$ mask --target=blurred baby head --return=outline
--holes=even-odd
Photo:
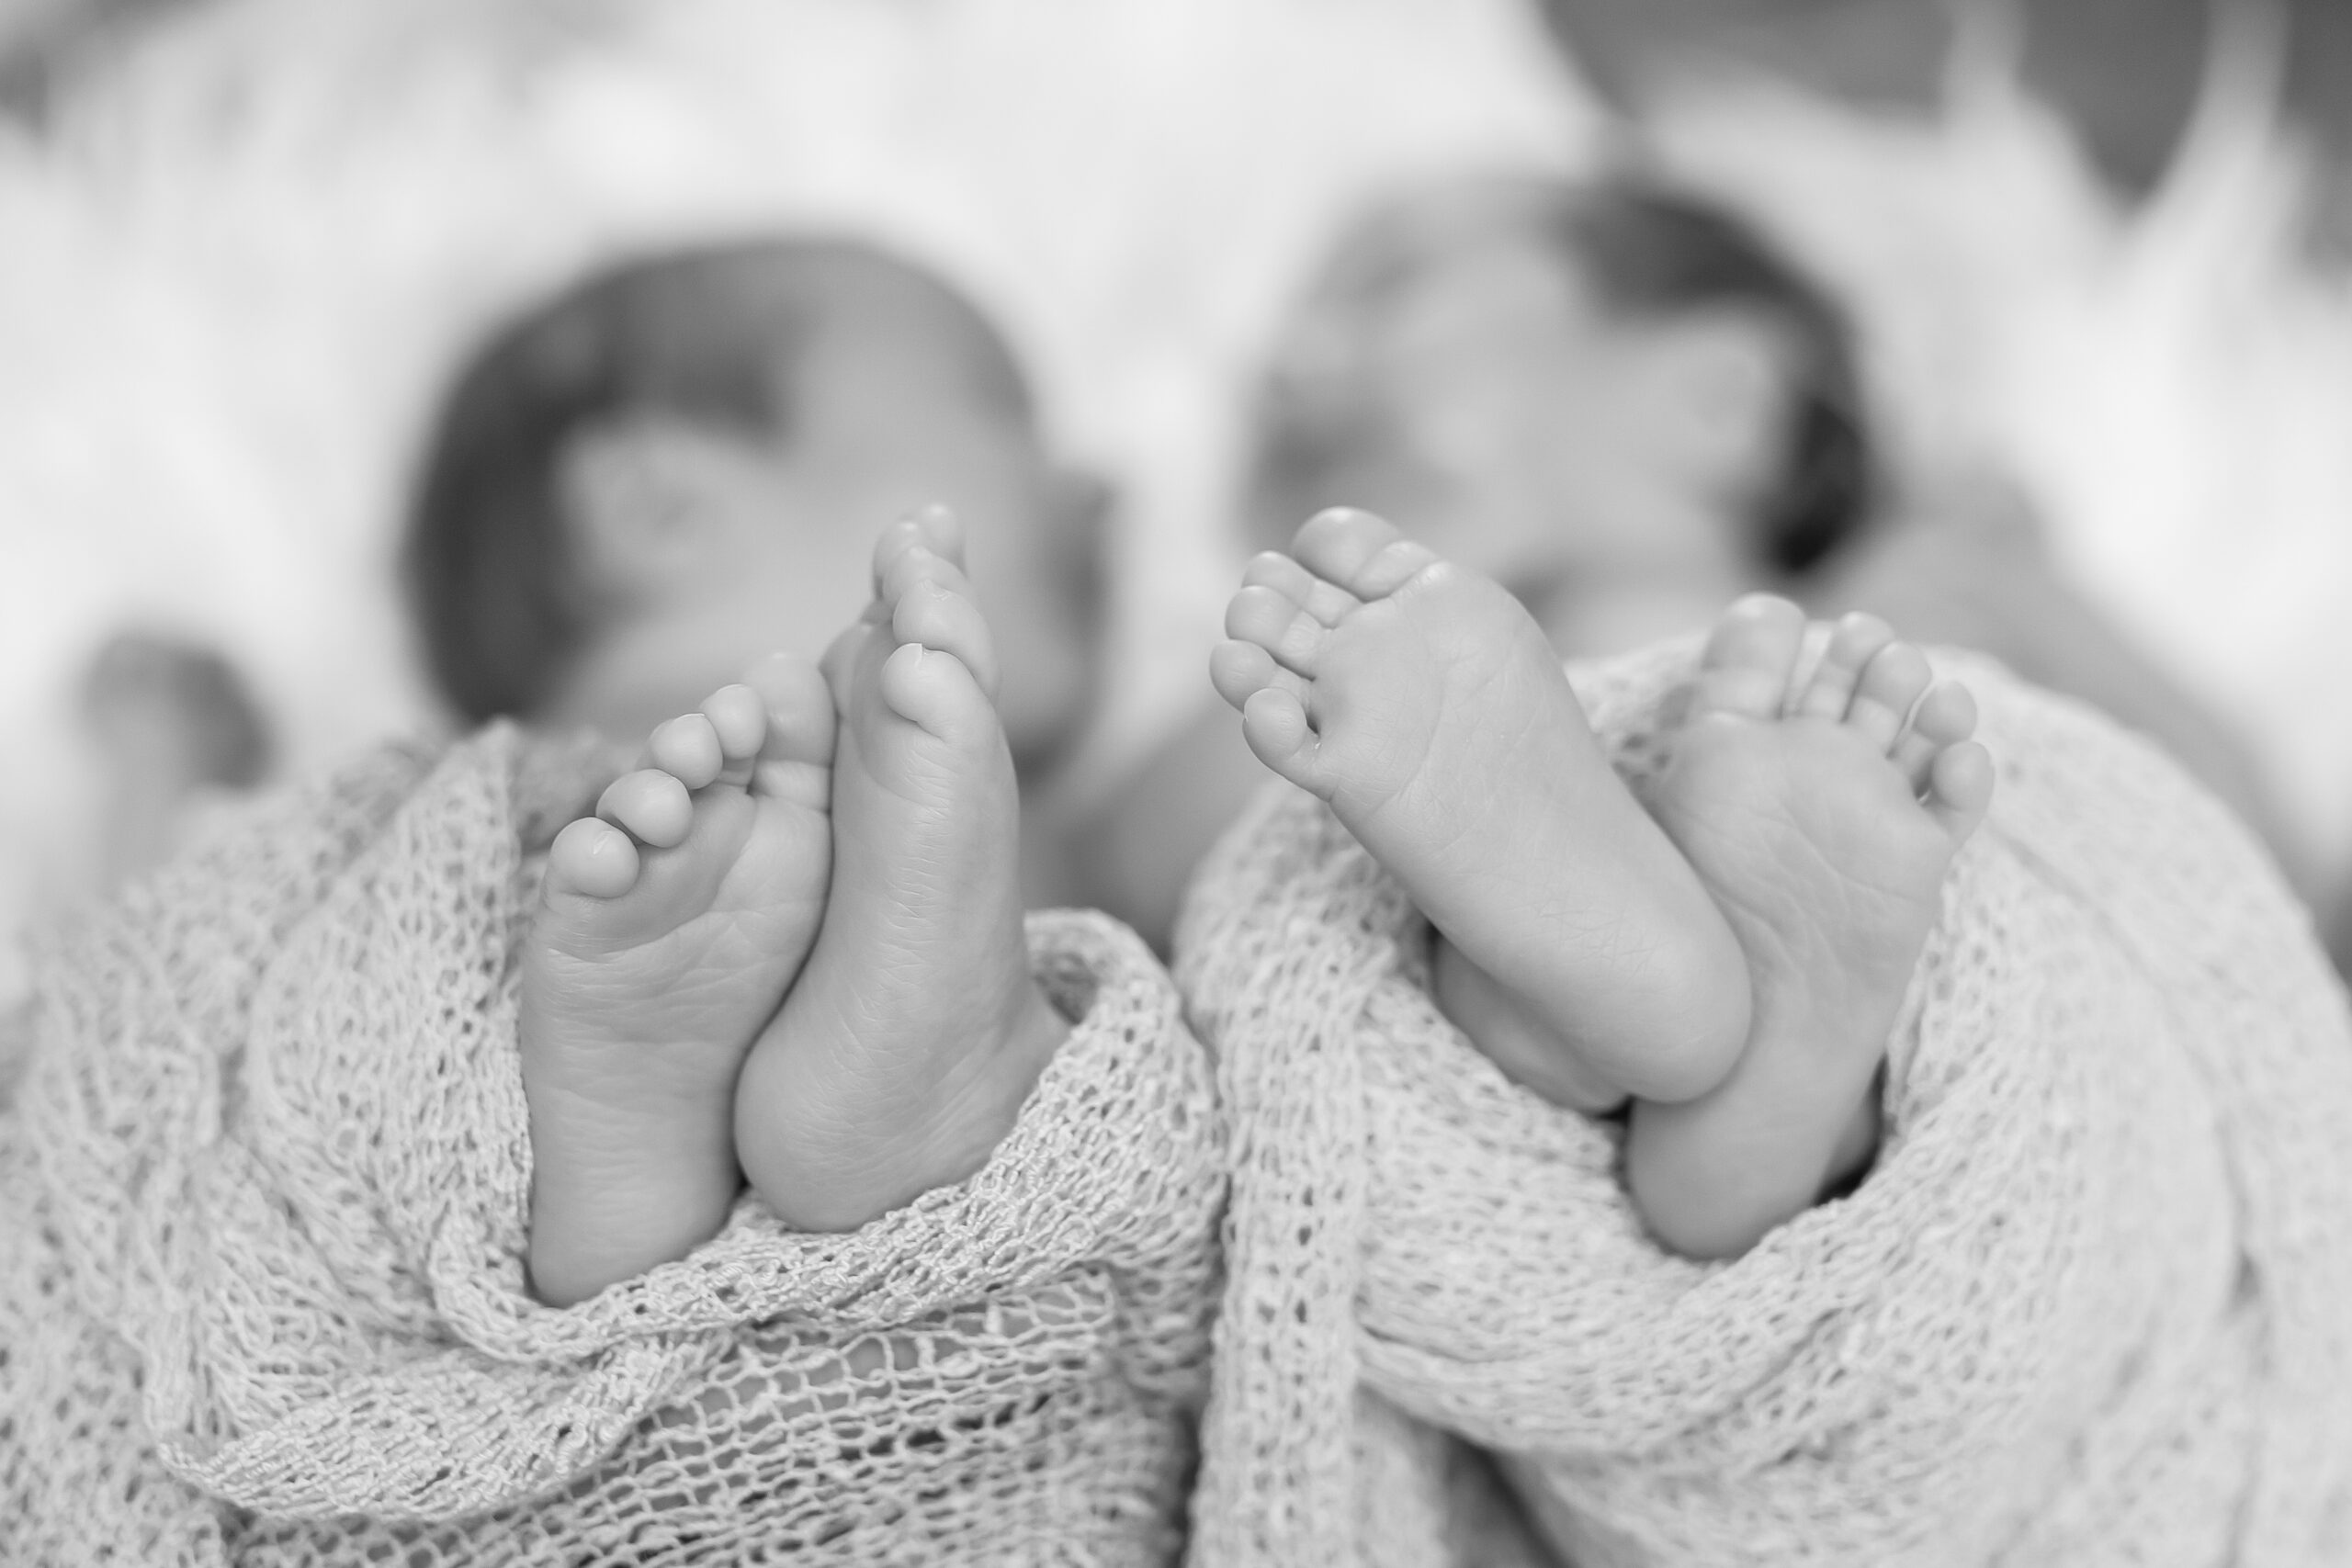
[[[1588,185],[1529,178],[1454,182],[1386,204],[1352,228],[1299,312],[1266,383],[1250,509],[1261,537],[1271,542],[1322,505],[1351,503],[1384,512],[1442,552],[1494,575],[1537,607],[1571,586],[1588,597],[1614,584],[1685,583],[1726,592],[1805,570],[1838,547],[1865,519],[1871,471],[1845,319],[1827,299],[1738,220],[1703,201],[1633,180]]]
[[[119,631],[101,647],[84,671],[79,691],[79,718],[97,769],[90,802],[96,835],[87,866],[99,886],[110,888],[172,856],[212,797],[254,788],[268,776],[275,749],[272,726],[255,693],[231,657],[208,641],[147,629]]]
[[[880,525],[926,502],[946,502],[964,520],[976,587],[1001,646],[1006,730],[1024,761],[1051,751],[1077,728],[1092,690],[1099,485],[1057,467],[1044,448],[1024,377],[1002,337],[973,304],[932,275],[873,246],[838,240],[778,239],[697,249],[628,263],[581,282],[493,334],[458,379],[431,434],[408,525],[406,584],[432,672],[456,710],[471,722],[503,715],[632,734],[692,705],[761,653],[781,648],[815,655],[867,600],[869,551]]]
[[[244,676],[224,653],[208,643],[154,631],[134,629],[115,633],[96,652],[82,676],[79,708],[85,732],[111,767],[158,790],[247,789],[258,784],[269,772],[274,748],[271,727]]]

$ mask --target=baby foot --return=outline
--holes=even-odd
[[[1839,621],[1810,677],[1795,682],[1805,622],[1795,605],[1760,594],[1738,602],[1718,624],[1706,649],[1671,761],[1645,802],[1707,886],[1737,936],[1750,972],[1755,1013],[1748,1045],[1724,1085],[1689,1104],[1636,1106],[1628,1147],[1628,1179],[1638,1207],[1663,1242],[1693,1257],[1733,1257],[1866,1163],[1877,1134],[1872,1086],[1914,967],[1939,909],[1941,884],[1954,854],[1983,819],[1995,784],[1991,755],[1972,739],[1975,705],[1964,686],[1935,681],[1926,658],[1874,617],[1854,614]]]
[[[519,1034],[534,1155],[529,1261],[535,1289],[550,1304],[567,1305],[690,1249],[718,1231],[741,1185],[730,1112],[737,1074],[754,1036],[775,1011],[809,951],[822,910],[831,853],[828,805],[835,727],[831,699],[815,666],[778,655],[650,736],[645,765],[611,784],[594,816],[568,824],[550,847],[542,906],[524,952]]]
[[[951,525],[935,513],[888,529],[876,550],[876,604],[831,647],[822,664],[842,724],[832,782],[833,874],[820,933],[800,979],[745,1063],[735,1109],[741,1165],[761,1195],[785,1221],[806,1230],[847,1230],[978,1168],[1004,1136],[1068,1027],[1032,980],[1019,886],[1018,795],[1010,751],[993,704],[998,668],[989,635],[961,570]]]
[[[1691,870],[1621,782],[1595,743],[1555,652],[1530,615],[1494,581],[1441,560],[1375,517],[1340,508],[1303,525],[1289,554],[1257,557],[1227,614],[1228,637],[1212,658],[1212,681],[1241,715],[1249,746],[1273,772],[1317,795],[1408,890],[1444,939],[1504,993],[1481,1016],[1531,1020],[1545,1042],[1505,1054],[1449,1000],[1448,1010],[1514,1077],[1567,1104],[1628,1093],[1671,1100],[1704,1092],[1728,1070],[1747,1032],[1747,983],[1737,945]]]

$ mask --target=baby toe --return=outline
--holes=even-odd
[[[1328,633],[1325,626],[1289,597],[1268,586],[1247,586],[1238,592],[1228,604],[1224,629],[1230,637],[1257,644],[1283,667],[1303,677],[1313,679],[1318,656]]]
[[[1879,750],[1891,751],[1913,709],[1933,677],[1926,658],[1915,646],[1897,641],[1882,648],[1864,666],[1846,717],[1847,725]]]
[[[1304,706],[1295,693],[1271,685],[1251,694],[1241,709],[1244,739],[1261,762],[1282,777],[1302,787],[1312,787],[1312,768],[1317,743]]]
[[[1239,711],[1258,691],[1272,688],[1286,691],[1305,707],[1308,683],[1276,664],[1270,653],[1254,643],[1228,639],[1213,649],[1210,660],[1210,682],[1223,699]]]
[[[1692,719],[1718,714],[1761,720],[1781,716],[1805,629],[1804,615],[1792,602],[1769,594],[1749,594],[1732,604],[1716,623],[1703,649],[1688,711]]]
[[[1930,761],[1924,798],[1928,808],[1944,826],[1956,843],[1965,840],[1984,819],[1995,789],[1996,772],[1990,751],[1979,741],[1964,740],[1939,751]]]
[[[1361,606],[1361,601],[1346,590],[1317,576],[1291,558],[1275,551],[1265,551],[1253,558],[1243,571],[1243,586],[1262,586],[1283,594],[1327,627],[1337,626],[1344,617]]]
[[[705,714],[698,712],[671,719],[653,729],[647,750],[651,766],[672,775],[688,790],[701,789],[717,780],[726,764],[723,745],[715,725]]]
[[[727,766],[730,769],[755,757],[766,740],[767,722],[766,706],[759,693],[747,683],[738,682],[720,688],[705,700],[701,712],[708,722]]]
[[[970,598],[973,593],[972,584],[961,566],[950,558],[918,542],[898,553],[880,575],[878,596],[886,602],[895,603],[919,585],[933,585]]]
[[[877,689],[885,705],[893,712],[932,734],[953,742],[968,739],[993,724],[993,710],[968,668],[951,652],[910,642],[894,649],[878,671]]]
[[[1888,755],[1917,792],[1928,787],[1930,769],[1939,752],[1969,739],[1977,722],[1974,700],[1966,687],[1951,682],[1935,683],[1918,702],[1908,724],[1892,747]]]
[[[589,818],[574,820],[559,832],[550,847],[545,891],[549,898],[571,894],[602,900],[620,897],[635,886],[640,865],[637,849],[628,833],[600,818]]]
[[[1857,612],[1841,617],[1833,629],[1820,660],[1791,708],[1793,716],[1838,721],[1846,717],[1863,671],[1872,658],[1894,637],[1891,627],[1880,617]]]
[[[1353,508],[1339,507],[1320,512],[1302,525],[1294,538],[1291,554],[1310,571],[1364,598],[1356,586],[1363,571],[1387,547],[1404,537],[1398,530],[1378,515]]]
[[[872,574],[876,594],[881,594],[889,571],[899,557],[913,548],[922,548],[960,566],[965,558],[965,533],[959,518],[945,505],[934,504],[922,507],[885,527],[876,539],[872,560]]]
[[[998,687],[999,669],[989,628],[978,605],[970,598],[935,581],[916,581],[898,601],[892,620],[893,636],[900,643],[914,643],[952,654],[964,663],[984,692],[992,698]]]
[[[1245,705],[1249,697],[1272,683],[1273,674],[1279,670],[1271,654],[1257,643],[1229,638],[1213,648],[1208,664],[1211,684],[1222,699],[1238,711]]]
[[[1413,539],[1399,536],[1377,550],[1354,575],[1350,586],[1366,601],[1383,598],[1396,592],[1440,559],[1436,553]]]
[[[743,685],[753,693],[763,707],[762,736],[758,754],[762,761],[789,761],[830,765],[835,748],[837,719],[832,694],[820,668],[805,659],[779,652],[763,660],[746,671]]]
[[[959,513],[944,502],[932,502],[918,508],[909,518],[930,548],[962,568],[967,553],[967,531]]]
[[[599,801],[596,816],[629,833],[639,841],[656,848],[671,848],[683,841],[691,829],[693,817],[692,798],[685,785],[676,777],[662,770],[649,768],[628,773],[609,785]]]

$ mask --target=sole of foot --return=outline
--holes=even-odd
[[[736,1143],[745,1173],[778,1217],[804,1231],[846,1231],[978,1169],[1004,1137],[1068,1027],[1032,979],[1019,881],[1019,797],[1012,762],[993,701],[998,673],[990,636],[960,565],[960,541],[951,519],[933,511],[887,529],[876,548],[875,604],[829,649],[822,665],[841,722],[832,781],[833,874],[820,932],[798,982],[745,1063],[736,1102]]]
[[[1755,1014],[1747,1048],[1722,1087],[1690,1103],[1637,1107],[1627,1167],[1637,1204],[1664,1242],[1693,1257],[1732,1257],[1865,1165],[1877,1137],[1872,1089],[1915,966],[1940,908],[1942,886],[1953,857],[1983,820],[1995,786],[1994,761],[1973,734],[1975,704],[1963,685],[1936,680],[1927,658],[1875,617],[1855,614],[1838,623],[1811,672],[1799,671],[1807,623],[1794,604],[1761,594],[1735,604],[1711,634],[1670,760],[1645,801],[1705,884],[1738,938],[1749,969]]]
[[[752,1042],[776,1010],[812,948],[832,857],[829,803],[836,728],[831,696],[816,666],[779,655],[651,734],[641,765],[605,790],[594,815],[568,824],[550,846],[541,908],[524,952],[520,1039],[534,1155],[530,1260],[535,1289],[552,1304],[567,1304],[686,1251],[717,1232],[740,1186],[729,1114],[737,1074]]]
[[[1495,581],[1445,562],[1372,514],[1342,508],[1318,514],[1301,528],[1289,550],[1253,559],[1227,613],[1227,639],[1212,655],[1212,682],[1241,716],[1246,742],[1271,771],[1323,799],[1468,963],[1451,982],[1467,1011],[1525,1021],[1501,1066],[1540,1093],[1571,1105],[1631,1094],[1672,1100],[1704,1092],[1735,1061],[1748,1025],[1745,967],[1733,936],[1680,854],[1618,778],[1595,741],[1557,657],[1529,613]]]

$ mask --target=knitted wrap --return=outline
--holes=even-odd
[[[33,1064],[0,1134],[0,1506],[10,1558],[31,1562],[1166,1562],[1174,1552],[1207,1353],[1224,1172],[1226,1280],[1191,1518],[1194,1568],[1539,1562],[1453,1433],[1501,1453],[1540,1529],[1580,1563],[2344,1563],[2352,1551],[2352,1031],[2300,916],[2245,836],[2159,757],[2089,715],[1970,667],[2003,777],[1993,817],[1962,857],[1891,1049],[1885,1145],[1869,1179],[1723,1266],[1677,1260],[1647,1243],[1615,1179],[1616,1127],[1544,1105],[1505,1081],[1430,1010],[1419,920],[1328,814],[1286,787],[1270,792],[1205,867],[1182,936],[1193,1023],[1216,1048],[1221,1109],[1164,976],[1126,933],[1090,916],[1033,917],[1037,972],[1078,1027],[987,1168],[847,1236],[793,1235],[747,1200],[712,1244],[568,1311],[532,1303],[521,1269],[530,1156],[514,1048],[514,947],[533,899],[531,846],[580,806],[587,787],[495,730],[441,757],[390,751],[188,859],[72,934],[42,964]],[[1657,713],[1690,665],[1687,647],[1579,671],[1579,692],[1629,774],[1657,765]]]
[[[1883,1152],[1853,1196],[1812,1209],[1734,1262],[1702,1266],[1649,1243],[1616,1176],[1620,1127],[1550,1107],[1508,1082],[1435,1013],[1426,990],[1426,924],[1331,816],[1287,785],[1271,790],[1204,866],[1180,931],[1178,971],[1197,1034],[1215,1055],[1233,1144],[1227,1271],[1191,1557],[1200,1568],[1471,1562],[1447,1545],[1446,1432],[1499,1450],[1543,1531],[1582,1568],[1621,1564],[2341,1564],[2352,1562],[2352,1027],[2302,915],[2249,838],[2154,750],[2084,710],[1967,663],[2001,779],[1990,818],[1960,856],[1891,1047]],[[1622,771],[1638,777],[1660,762],[1659,716],[1692,662],[1687,644],[1575,671],[1580,696]]]
[[[502,729],[437,757],[392,750],[266,813],[85,922],[40,964],[32,1063],[0,1143],[0,1555],[26,1563],[853,1563],[954,1562],[1165,1563],[1176,1550],[1204,1371],[1223,1158],[1208,1071],[1159,966],[1128,932],[1088,914],[1035,915],[1029,933],[1040,980],[1076,1026],[994,1159],[975,1176],[842,1236],[790,1233],[751,1199],[695,1253],[563,1312],[533,1302],[522,1270],[531,1156],[514,1043],[515,948],[536,898],[534,845],[593,794]]]

